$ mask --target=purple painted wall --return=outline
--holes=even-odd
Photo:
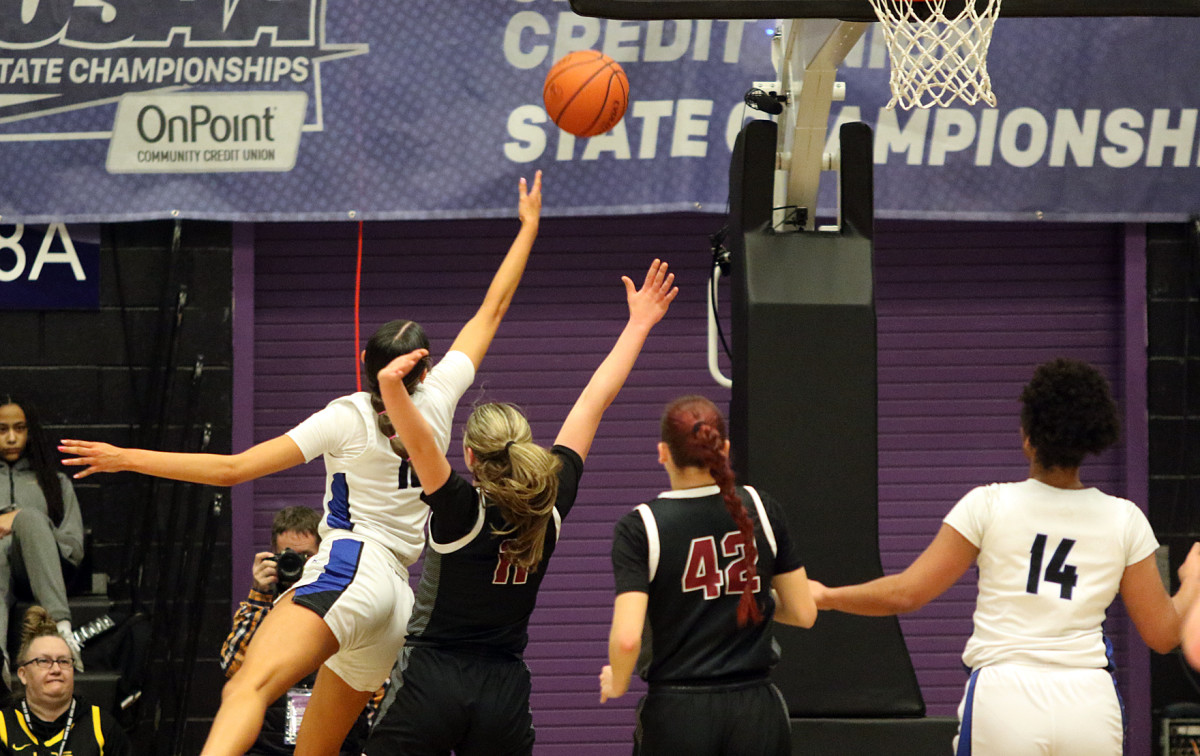
[[[892,223],[881,224],[876,238],[880,359],[880,532],[884,569],[901,569],[923,548],[954,501],[976,483],[1022,478],[1026,471],[1017,436],[1017,394],[1036,363],[1062,353],[1090,360],[1107,370],[1119,395],[1124,390],[1125,314],[1124,231],[1116,226]],[[667,485],[653,458],[657,413],[667,398],[696,390],[726,404],[729,392],[715,387],[704,368],[704,290],[709,256],[706,236],[721,224],[713,216],[547,219],[520,292],[466,402],[498,398],[518,402],[528,409],[536,437],[548,444],[575,396],[624,323],[621,273],[638,274],[655,255],[669,260],[679,277],[681,296],[652,338],[625,390],[610,410],[589,459],[581,497],[550,570],[530,634],[539,753],[579,755],[623,752],[631,733],[636,694],[601,708],[596,702],[596,673],[604,658],[611,593],[608,547],[612,524],[622,512]],[[280,434],[337,395],[354,390],[353,295],[356,230],[354,224],[286,224],[255,227],[254,441]],[[362,337],[391,317],[413,317],[424,324],[439,355],[476,305],[516,226],[511,220],[368,225],[363,280]],[[901,621],[931,715],[952,717],[965,679],[958,657],[970,629],[974,582],[965,580],[945,597]],[[324,474],[317,463],[257,482],[253,514],[236,509],[234,522],[252,523],[254,545],[265,544],[272,511],[291,503],[319,507]],[[1137,481],[1126,480],[1125,455],[1113,452],[1088,468],[1088,481],[1116,493],[1139,494]],[[247,583],[251,551],[235,554],[235,601]],[[1118,609],[1109,624],[1120,659],[1125,656],[1126,621]],[[1148,697],[1125,689],[1134,724]]]
[[[605,653],[612,589],[609,548],[613,524],[621,514],[668,485],[656,463],[657,417],[664,403],[680,393],[702,392],[725,405],[729,396],[707,377],[704,333],[707,236],[722,224],[716,219],[689,216],[669,218],[547,219],[515,301],[457,419],[459,428],[473,401],[512,400],[527,409],[536,439],[549,445],[579,391],[623,327],[627,311],[620,276],[627,273],[638,282],[654,256],[670,261],[682,293],[648,343],[627,386],[607,414],[587,462],[581,494],[547,575],[533,621],[527,660],[534,674],[534,708],[541,753],[602,754],[631,739],[635,695],[600,708],[596,678]],[[354,225],[258,226],[256,244],[255,441],[261,441],[283,432],[339,394],[354,390],[353,293],[355,230]],[[473,312],[516,229],[515,221],[384,224],[369,225],[363,251],[362,338],[391,317],[419,319],[430,335],[435,356],[443,354],[460,326]],[[255,543],[265,543],[273,510],[289,504],[320,505],[324,471],[318,462],[256,482]],[[457,431],[450,448],[461,448]]]
[[[884,225],[877,234],[876,263],[879,342],[879,456],[881,556],[885,573],[904,569],[930,541],[950,507],[973,486],[986,482],[1024,479],[1029,467],[1020,449],[1018,396],[1036,364],[1059,355],[1088,360],[1106,371],[1119,397],[1123,388],[1122,237],[1119,227],[1092,225],[938,223]],[[900,618],[930,716],[954,716],[966,677],[959,656],[969,631],[976,592],[973,570],[949,592],[920,611]],[[1085,466],[1084,480],[1116,494],[1125,495],[1124,454],[1112,451]],[[1124,654],[1126,627],[1119,609],[1106,628],[1119,654]]]

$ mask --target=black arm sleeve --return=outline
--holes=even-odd
[[[774,533],[776,543],[775,574],[783,574],[803,567],[803,561],[795,545],[790,536],[786,517],[781,505],[769,495],[759,490],[766,512]]]
[[[440,544],[452,543],[468,534],[474,526],[478,518],[478,507],[479,495],[475,488],[455,472],[451,470],[451,475],[439,489],[433,492],[422,492],[421,499],[431,507],[430,534],[434,541]]]
[[[558,474],[558,492],[555,505],[564,520],[573,507],[577,496],[579,483],[583,470],[583,461],[577,453],[568,447],[560,445],[554,445],[550,451],[562,461],[562,467]]]
[[[638,592],[649,593],[649,548],[645,525],[640,515],[635,510],[622,517],[615,526],[612,550],[612,560],[615,583],[615,593]]]

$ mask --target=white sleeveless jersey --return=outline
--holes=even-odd
[[[961,499],[943,521],[978,548],[978,596],[973,619],[975,628],[962,656],[965,664],[972,669],[1007,662],[1102,668],[1110,663],[1101,627],[1106,610],[1118,592],[1125,568],[1153,554],[1158,544],[1145,515],[1131,502],[1094,489],[1062,490],[1031,479],[1017,483],[994,484],[976,488]]]
[[[423,530],[429,509],[420,499],[422,489],[407,461],[398,456],[378,427],[378,419],[367,392],[360,392],[336,399],[287,433],[298,445],[307,462],[323,454],[326,470],[326,490],[320,532],[323,541],[353,534],[384,546],[406,567],[417,561],[424,544]],[[431,427],[443,453],[448,449],[455,407],[474,379],[474,365],[464,353],[451,351],[433,368],[411,398]]]

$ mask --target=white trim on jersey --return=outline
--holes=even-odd
[[[555,542],[557,545],[561,532],[562,517],[556,505],[552,510],[553,519],[555,528]]]
[[[772,554],[777,556],[777,545],[772,527],[763,503],[758,493],[753,487],[747,485],[743,486],[749,493],[754,501],[758,513],[759,521],[772,550]]]
[[[660,556],[660,539],[655,517],[649,506],[644,503],[638,505],[635,509],[642,518],[646,531],[648,546],[648,579],[651,583],[655,577]]]
[[[430,532],[428,540],[429,548],[440,554],[448,554],[463,548],[476,538],[483,529],[486,515],[483,492],[477,490],[478,498],[478,512],[477,519],[472,529],[464,536],[450,543],[441,544],[436,541]]]
[[[710,485],[683,489],[672,489],[659,493],[657,498],[675,499],[698,498],[702,498],[720,493],[720,488],[715,484]]]

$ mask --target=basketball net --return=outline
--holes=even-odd
[[[882,27],[891,63],[890,83],[893,95],[887,106],[891,110],[898,104],[904,109],[944,107],[959,99],[971,106],[980,101],[994,107],[996,103],[986,65],[986,57],[1001,0],[966,0],[960,13],[952,19],[946,15],[947,0],[870,0]]]

